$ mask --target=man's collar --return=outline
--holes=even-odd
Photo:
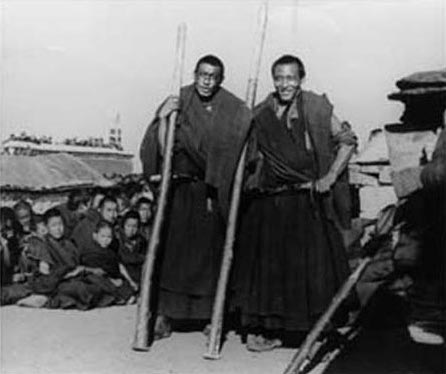
[[[297,103],[298,98],[302,95],[302,90],[299,90],[292,101],[288,106],[289,108],[287,114],[287,123],[289,123],[291,119],[292,120],[299,118]],[[272,93],[269,98],[270,104],[277,116],[280,104],[279,106],[279,101],[277,97],[276,93]]]

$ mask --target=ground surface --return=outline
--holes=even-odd
[[[233,374],[281,374],[296,351],[292,349],[280,349],[260,354],[247,351],[237,335],[230,333],[222,351],[224,357],[216,362],[202,359],[205,348],[205,338],[201,332],[174,333],[171,338],[156,342],[149,352],[134,352],[131,348],[134,330],[136,310],[135,305],[92,310],[87,312],[38,309],[30,309],[16,306],[0,307],[1,333],[1,374],[188,374]],[[445,374],[444,347],[421,346],[414,343],[409,339],[406,328],[380,329],[375,327],[371,330],[365,329],[327,370],[325,374]],[[310,374],[320,374],[324,362],[312,370]]]
[[[231,333],[223,349],[223,358],[218,361],[209,361],[202,358],[205,348],[205,339],[201,333],[174,333],[171,338],[156,342],[149,352],[135,352],[131,350],[135,321],[136,307],[132,306],[105,308],[86,312],[37,309],[28,309],[14,306],[0,308],[1,318],[1,374],[88,374],[92,373],[115,374],[203,374],[208,373],[267,374],[282,373],[295,351],[291,349],[278,349],[274,351],[260,354],[248,352],[235,334]]]

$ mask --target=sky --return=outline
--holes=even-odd
[[[191,82],[195,61],[203,55],[210,53],[218,55],[225,63],[227,75],[223,85],[241,98],[245,96],[251,58],[254,49],[258,10],[262,2],[251,0],[107,0],[75,0],[41,1],[3,0],[0,4],[0,72],[0,139],[23,130],[36,135],[47,135],[61,140],[67,137],[105,136],[119,111],[124,147],[135,154],[135,168],[139,170],[138,150],[145,130],[160,102],[168,95],[174,67],[177,25],[182,22],[187,23],[187,35],[184,83]],[[274,0],[269,3],[267,32],[256,100],[261,101],[272,89],[270,67],[273,61],[282,54],[295,54],[303,60],[308,73],[303,88],[326,94],[334,105],[337,116],[350,122],[357,133],[363,146],[371,129],[399,121],[403,105],[387,99],[387,95],[396,90],[395,81],[416,71],[434,70],[446,67],[446,0]]]

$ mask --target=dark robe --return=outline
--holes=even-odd
[[[119,249],[118,253],[120,261],[126,268],[130,276],[135,283],[139,284],[141,279],[141,275],[142,267],[144,263],[146,255],[147,247],[147,243],[146,239],[142,236],[138,234],[135,238],[129,239],[124,237],[123,233],[120,233],[119,240]]]
[[[74,229],[82,219],[75,211],[71,211],[68,207],[66,202],[57,206],[54,208],[58,209],[62,216],[64,223],[64,232],[67,237],[70,237]]]
[[[100,268],[105,271],[106,275],[102,278],[109,280],[106,278],[121,279],[123,282],[122,286],[116,287],[115,294],[126,301],[132,296],[133,292],[127,280],[121,275],[119,267],[120,261],[117,251],[109,247],[105,249],[101,247],[95,242],[83,252],[80,257],[80,264],[91,268]]]
[[[184,176],[173,184],[168,206],[161,246],[159,274],[160,287],[158,312],[172,318],[185,319],[206,319],[210,317],[220,264],[224,235],[224,226],[230,198],[230,190],[238,159],[249,128],[250,113],[241,100],[222,88],[215,95],[208,104],[201,101],[192,85],[182,88],[180,100],[180,110],[173,162],[173,174]],[[156,118],[146,132],[141,148],[141,157],[144,173],[147,178],[151,175],[160,173],[161,158],[158,140],[158,121]]]
[[[57,240],[47,237],[46,246],[39,257],[41,261],[47,262],[50,266],[50,275],[36,274],[29,282],[34,293],[45,294],[49,297],[46,307],[50,308],[73,309],[85,310],[97,307],[102,307],[125,303],[131,295],[130,287],[124,283],[123,287],[117,287],[111,283],[107,277],[97,275],[85,272],[71,278],[66,279],[65,276],[68,272],[75,269],[78,265],[82,265],[82,256],[80,256],[78,251],[70,241],[65,239]],[[119,277],[119,268],[117,277]]]
[[[81,253],[86,250],[89,246],[93,245],[93,233],[97,224],[98,224],[101,219],[101,216],[99,212],[95,210],[92,210],[76,225],[71,234],[71,239],[74,243]]]
[[[296,99],[297,117],[288,122],[288,111],[284,113],[281,119],[277,118],[271,97],[261,104],[255,113],[250,142],[250,153],[254,154],[255,168],[248,164],[247,189],[242,204],[238,238],[234,255],[233,288],[234,293],[233,306],[240,310],[242,325],[248,329],[257,330],[307,331],[324,311],[349,272],[347,261],[339,228],[341,220],[337,215],[332,192],[322,196],[307,190],[294,190],[293,186],[318,179],[326,174],[335,156],[335,145],[331,144],[331,127],[332,107],[326,98],[307,92],[301,92]]]
[[[90,210],[87,214],[76,226],[72,232],[71,239],[75,245],[78,249],[81,254],[89,249],[88,248],[94,247],[95,243],[93,239],[93,234],[97,225],[101,220],[102,218],[99,212],[95,210]],[[114,237],[110,248],[116,251],[118,247],[118,242]]]
[[[65,274],[72,270],[74,270],[79,263],[78,251],[71,241],[64,238],[57,240],[53,239],[48,235],[40,246],[34,248],[33,250],[32,257],[40,262],[41,261],[45,262],[49,265],[50,271],[49,275],[40,274],[37,268],[29,282],[34,293],[43,294],[52,294],[57,288],[58,284],[62,281]]]

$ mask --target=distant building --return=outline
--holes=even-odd
[[[49,142],[47,137],[39,138],[32,136],[23,135],[17,136],[12,136],[2,143],[2,153],[9,155],[24,155],[31,156],[60,153],[66,153],[79,158],[90,166],[106,176],[123,175],[131,174],[133,171],[133,154],[123,150],[121,143],[121,129],[114,128],[110,130],[108,145],[102,138],[89,138],[88,140],[68,139],[61,143],[55,143]]]

